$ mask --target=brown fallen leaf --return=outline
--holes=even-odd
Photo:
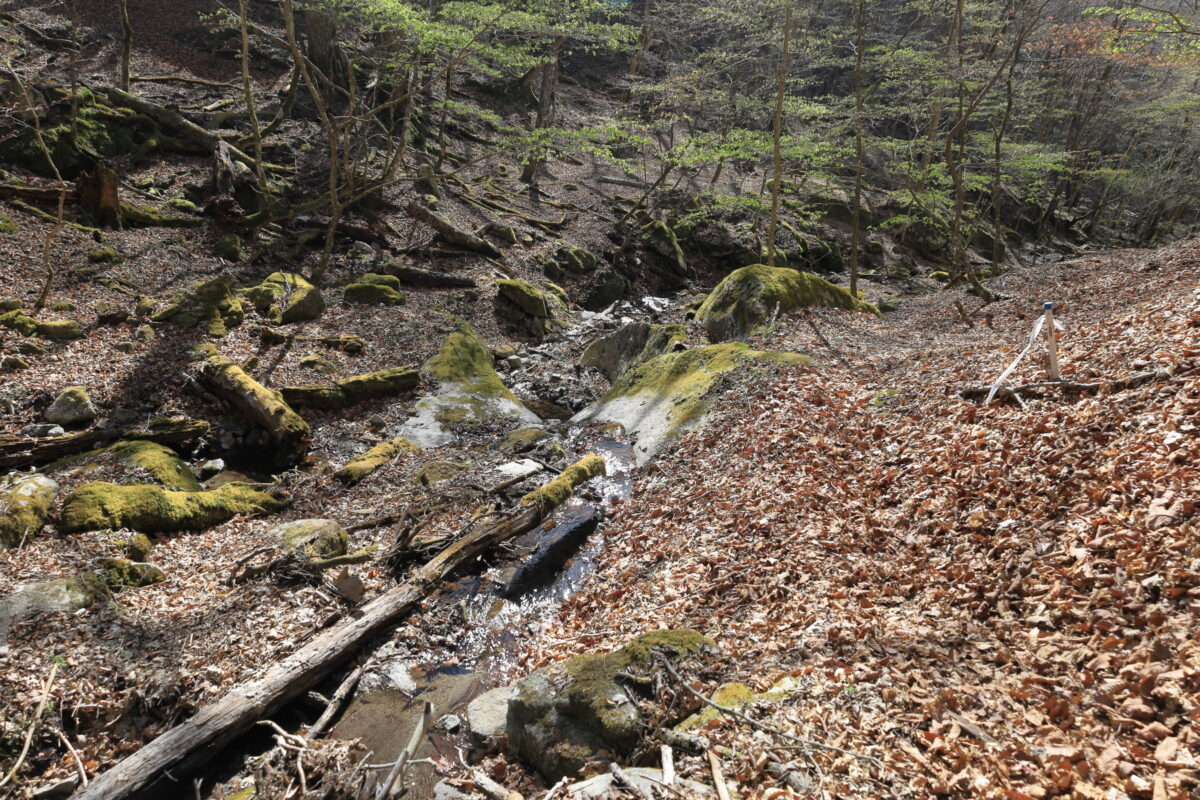
[[[1177,737],[1171,736],[1162,740],[1157,746],[1154,754],[1155,760],[1161,763],[1166,763],[1174,760],[1178,750],[1179,745],[1179,741]]]
[[[1178,524],[1193,511],[1192,504],[1185,500],[1176,498],[1176,493],[1172,489],[1153,501],[1152,501],[1148,512],[1147,525],[1150,530],[1156,530]]]

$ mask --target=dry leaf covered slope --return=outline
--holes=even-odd
[[[603,647],[653,627],[695,627],[722,644],[727,675],[765,688],[787,673],[801,678],[803,688],[784,702],[760,704],[751,713],[786,731],[876,757],[887,769],[831,751],[813,754],[832,796],[1196,797],[1200,740],[1194,727],[1200,683],[1200,542],[1191,504],[1199,499],[1197,418],[1200,402],[1200,245],[1187,243],[1157,252],[1125,252],[1012,274],[996,284],[1010,299],[991,306],[995,327],[966,328],[956,317],[951,292],[915,301],[885,320],[827,311],[816,324],[850,367],[841,366],[799,317],[786,318],[772,335],[774,346],[820,353],[824,366],[784,370],[765,383],[751,375],[740,389],[746,402],[733,402],[647,474],[612,529],[600,579],[576,597],[528,658],[533,664]],[[1126,391],[1025,397],[1026,407],[961,399],[959,389],[993,379],[1021,348],[1043,299],[1057,300],[1067,329],[1061,339],[1065,376],[1076,382],[1162,369],[1160,378]],[[752,787],[779,785],[762,773],[767,748],[787,743],[729,718],[710,723],[709,736],[729,746],[736,780]],[[1013,382],[1041,379],[1038,366],[1024,365]]]

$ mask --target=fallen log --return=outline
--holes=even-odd
[[[481,252],[496,258],[503,258],[503,253],[495,245],[457,226],[414,200],[410,202],[407,208],[408,213],[415,219],[424,223],[439,233],[446,241],[473,251]]]
[[[445,272],[429,270],[413,267],[404,266],[395,261],[388,261],[376,268],[381,273],[395,276],[404,284],[417,287],[432,288],[474,288],[478,285],[474,279]]]
[[[510,513],[496,516],[438,554],[403,583],[357,610],[351,618],[321,633],[289,657],[266,670],[259,679],[234,688],[221,699],[205,707],[186,722],[161,735],[74,794],[75,800],[118,800],[147,797],[156,792],[179,794],[187,789],[186,776],[214,756],[225,745],[319,681],[390,624],[412,612],[419,602],[448,575],[499,544],[533,529],[583,482],[605,473],[605,460],[590,453],[548,484],[524,497]]]
[[[228,401],[249,420],[263,428],[280,448],[284,459],[294,458],[305,450],[311,431],[307,423],[287,404],[279,393],[266,388],[228,358],[224,356],[210,343],[198,348],[203,359],[197,372],[200,382],[217,395]]]
[[[997,390],[996,397],[1014,396],[1024,393],[1037,397],[1042,397],[1041,389],[1057,388],[1065,391],[1084,392],[1092,392],[1105,391],[1112,392],[1135,388],[1151,381],[1168,379],[1173,376],[1167,370],[1154,370],[1135,374],[1119,379],[1088,382],[1060,381],[1037,381],[1014,386],[1001,385]],[[965,399],[987,398],[992,386],[975,386],[962,389],[959,394]]]
[[[373,399],[391,396],[412,390],[420,384],[420,376],[417,370],[408,368],[392,368],[371,373],[367,373],[327,383],[282,387],[280,392],[284,401],[294,407],[310,407],[324,409],[340,409]]]
[[[8,435],[0,436],[0,469],[7,469],[41,465],[69,456],[98,448],[116,441],[127,440],[138,440],[149,441],[177,449],[189,446],[209,435],[211,428],[209,422],[186,419],[167,419],[150,425],[148,429],[128,428],[96,428],[64,436],[42,439],[30,439],[25,437]]]

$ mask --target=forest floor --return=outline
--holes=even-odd
[[[1199,794],[1200,544],[1197,533],[1200,385],[1200,243],[1185,242],[1159,250],[1120,251],[1014,269],[989,284],[1005,298],[978,310],[978,299],[919,278],[897,287],[867,282],[868,296],[901,293],[900,309],[882,317],[809,309],[784,315],[750,344],[814,357],[808,368],[740,370],[729,378],[709,422],[639,471],[634,491],[601,529],[596,568],[561,609],[521,631],[516,657],[488,680],[496,686],[571,655],[609,650],[650,629],[691,627],[713,638],[722,655],[690,683],[704,695],[733,680],[764,691],[789,678],[787,695],[743,706],[746,718],[719,716],[704,728],[731,784],[746,798],[789,796],[768,766],[781,763],[811,785],[808,795],[835,797],[972,797],[1179,800]],[[201,532],[156,537],[153,559],[168,579],[72,614],[52,613],[18,622],[0,653],[0,774],[19,749],[48,674],[57,669],[49,717],[20,773],[26,795],[83,771],[93,777],[354,610],[327,585],[226,581],[237,563],[271,542],[266,532],[283,521],[326,516],[347,525],[407,505],[448,504],[426,531],[432,538],[458,530],[472,503],[470,485],[495,482],[494,468],[511,457],[493,448],[497,431],[481,428],[434,452],[404,452],[357,487],[345,488],[328,474],[351,456],[396,434],[418,397],[364,403],[349,412],[305,412],[315,434],[302,471],[227,477],[269,481],[291,501],[280,516],[238,518]],[[90,264],[91,235],[67,228],[54,237],[55,292],[42,320],[79,318],[89,335],[26,357],[30,368],[0,377],[0,433],[11,434],[34,422],[62,386],[85,384],[104,418],[229,417],[193,390],[186,377],[200,332],[161,324],[143,339],[137,322],[95,326],[97,302],[133,307],[135,294],[163,301],[186,284],[228,274],[251,286],[284,263],[232,264],[219,256],[215,231],[142,228],[104,235],[123,256],[118,264]],[[395,208],[384,218],[406,238],[391,241],[402,260],[473,278],[478,290],[408,289],[402,307],[350,306],[326,287],[326,314],[291,329],[309,336],[362,336],[368,348],[355,356],[307,342],[268,344],[253,333],[254,315],[216,344],[269,387],[323,380],[309,357],[331,361],[335,377],[423,362],[450,330],[444,311],[468,320],[497,352],[528,352],[535,343],[507,332],[493,310],[494,282],[506,276],[542,278],[539,262],[566,241],[600,252],[612,244],[604,234],[636,191],[599,183],[595,163],[558,163],[541,185],[562,228],[517,225],[530,239],[509,249],[502,265],[479,258],[424,259],[399,252],[433,243],[433,236]],[[1154,372],[1131,388],[1040,388],[987,405],[960,391],[990,383],[1021,349],[1044,300],[1057,303],[1064,378],[1100,385]],[[60,534],[52,526],[24,547],[0,552],[0,585],[7,587],[79,573],[121,550],[119,533]],[[6,206],[18,233],[0,236],[0,294],[29,302],[41,288],[47,219]],[[170,155],[120,163],[123,196],[158,207],[208,180],[209,158]],[[234,62],[172,33],[139,39],[134,72],[230,80]],[[396,627],[393,641],[415,653],[453,653],[462,625],[448,608],[434,604],[436,620],[414,615]],[[152,83],[138,91],[195,110],[231,94],[230,90]],[[545,788],[521,766],[494,755],[485,761],[492,777],[531,796]],[[329,278],[334,285],[370,268],[372,255],[339,244]],[[413,479],[431,460],[469,465],[449,487],[431,490]],[[316,125],[290,122],[280,135],[303,168]],[[355,567],[367,598],[394,586],[396,575],[381,564]],[[86,481],[124,476],[106,462],[96,471],[56,472],[64,493]],[[473,229],[491,217],[450,197],[438,208]],[[710,762],[680,754],[681,774],[712,785]],[[356,531],[350,549],[387,545],[391,529]],[[571,85],[563,112],[583,116],[594,97]],[[1038,381],[1043,372],[1031,355],[1008,383]],[[443,759],[438,774],[470,786],[461,764]],[[112,35],[112,19],[96,6],[85,21]],[[604,381],[592,373],[581,380],[585,397],[602,393]],[[663,276],[648,275],[633,295],[659,290]],[[521,188],[509,173],[489,175],[515,196]],[[112,74],[112,38],[94,68]],[[279,81],[265,74],[257,87],[266,103]],[[578,301],[585,281],[568,277],[565,288]],[[4,331],[0,357],[23,342]],[[546,408],[545,397],[517,392],[531,407]],[[135,12],[154,17],[158,6],[135,0]],[[498,109],[523,125],[528,109]],[[705,343],[699,326],[690,326],[689,345]],[[312,269],[313,252],[288,269]],[[975,312],[969,329],[954,304]],[[541,218],[551,211],[512,201]],[[246,782],[245,772],[212,796]],[[177,27],[196,26],[190,9]]]

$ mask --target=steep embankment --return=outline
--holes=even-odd
[[[813,351],[821,365],[781,370],[768,381],[746,379],[709,424],[646,472],[612,529],[597,576],[527,654],[529,666],[612,646],[648,629],[692,627],[716,639],[723,652],[722,670],[704,681],[708,691],[736,679],[762,690],[793,675],[795,694],[745,708],[751,716],[786,732],[880,760],[882,767],[838,751],[786,749],[797,742],[755,730],[739,719],[718,718],[701,732],[724,747],[725,774],[744,788],[780,785],[763,771],[768,761],[791,761],[800,775],[836,797],[1194,797],[1197,790],[1195,715],[1200,687],[1199,540],[1192,509],[1200,494],[1196,421],[1200,402],[1200,244],[1189,242],[1160,251],[1127,251],[1014,273],[992,284],[1010,298],[986,307],[992,323],[967,329],[952,305],[979,301],[949,292],[914,301],[882,320],[837,312],[789,315],[763,338],[771,348]],[[1159,369],[1161,374],[1126,390],[1040,390],[985,408],[959,391],[992,380],[1020,349],[1044,299],[1061,307],[1064,376],[1073,383],[1101,383]],[[688,758],[681,769],[694,778],[707,774],[708,763]],[[1040,380],[1040,368],[1026,363],[1012,381]]]

